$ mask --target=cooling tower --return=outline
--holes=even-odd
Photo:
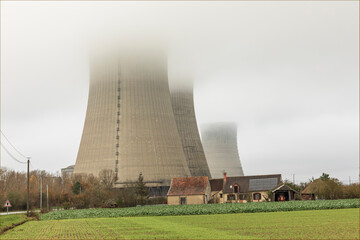
[[[143,174],[145,183],[150,187],[159,186],[169,186],[172,177],[186,177],[191,175],[187,163],[173,113],[168,82],[166,54],[146,49],[134,51],[123,49],[115,54],[103,55],[98,55],[90,62],[90,86],[87,112],[81,142],[75,167],[74,173],[90,173],[97,176],[102,169],[114,170],[117,175],[116,187],[123,187],[128,183],[136,181],[140,172]]]
[[[244,176],[238,152],[237,143],[237,128],[236,124],[232,123],[214,123],[210,124],[204,125],[201,131],[202,141],[203,146],[205,154],[212,178],[222,178],[225,171],[228,176]]]
[[[185,86],[179,87],[175,87],[175,89],[171,89],[171,97],[173,110],[177,126],[178,131],[180,135],[184,152],[186,157],[191,176],[206,176],[211,177],[208,165],[205,156],[202,144],[200,139],[195,113],[194,106],[193,93],[193,89],[192,85],[187,87]]]

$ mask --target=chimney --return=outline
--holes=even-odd
[[[227,178],[225,177],[227,176],[226,172],[223,173],[224,177],[224,183],[225,183]]]

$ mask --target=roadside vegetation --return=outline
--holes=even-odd
[[[0,235],[0,239],[359,239],[359,213],[358,209],[338,209],[334,210],[299,211],[287,212],[255,213],[228,214],[187,216],[162,216],[140,217],[118,218],[100,218],[57,220],[35,221],[30,221],[7,232],[3,235]]]
[[[13,214],[9,215],[1,215],[0,218],[0,234],[1,234],[5,231],[23,223],[29,220],[29,218],[24,214]]]
[[[140,205],[166,204],[166,197],[150,197],[148,190],[144,183],[144,178],[140,172],[138,181],[128,185],[125,189],[119,189],[113,188],[115,180],[115,173],[111,170],[102,170],[97,178],[92,175],[81,174],[72,176],[66,175],[60,176],[41,171],[36,170],[30,172],[30,209],[38,209],[40,206],[40,195],[41,177],[43,190],[42,198],[43,208],[49,205],[50,209],[54,208],[59,209],[74,209],[114,207],[128,207]],[[12,170],[0,169],[0,203],[4,204],[7,199],[13,204],[11,210],[26,210],[26,173],[22,172],[17,172]],[[1,210],[6,212],[6,207]],[[46,191],[48,185],[48,194]]]
[[[345,200],[328,200],[306,201],[271,202],[238,203],[197,205],[159,206],[148,206],[124,208],[112,209],[88,209],[74,210],[54,211],[41,215],[41,220],[54,220],[65,219],[111,217],[149,216],[164,216],[187,215],[203,215],[216,214],[239,213],[271,212],[286,211],[316,210],[325,209],[359,208],[359,199],[347,199]]]

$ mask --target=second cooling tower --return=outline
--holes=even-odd
[[[212,124],[208,124],[203,126],[201,130],[202,141],[205,154],[212,178],[222,178],[225,171],[228,176],[242,176],[244,175],[239,156],[238,152],[237,143],[237,128],[236,124],[232,123],[214,123]]]
[[[91,173],[97,176],[102,169],[111,169],[117,174],[117,186],[122,187],[129,183],[136,181],[141,171],[147,186],[169,186],[171,178],[191,176],[181,142],[174,116],[168,83],[166,55],[159,52],[149,51],[137,51],[129,53],[125,51],[114,54],[96,56],[95,60],[91,62],[90,88],[87,113],[81,142],[75,167],[74,173]]]
[[[187,160],[189,169],[192,176],[206,176],[211,177],[209,169],[205,156],[203,148],[198,130],[194,107],[193,92],[193,88],[191,84],[190,86],[186,86],[176,87],[173,89],[171,89],[171,96],[172,104],[178,131],[180,135],[183,147],[184,152]]]

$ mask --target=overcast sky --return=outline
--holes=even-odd
[[[205,122],[229,121],[238,123],[238,148],[245,175],[282,173],[284,179],[292,179],[294,173],[297,183],[318,176],[325,172],[347,183],[350,176],[353,182],[358,181],[359,169],[359,6],[357,1],[305,2],[296,1],[254,2],[96,2],[19,2],[1,1],[1,129],[22,153],[32,157],[32,168],[55,172],[75,162],[85,119],[89,82],[88,47],[93,41],[116,34],[127,36],[134,34],[153,34],[167,41],[169,49],[169,77],[195,80],[195,105],[199,128]],[[2,150],[1,166],[24,171],[27,167],[14,161]],[[4,140],[3,142],[19,160],[23,160]]]

